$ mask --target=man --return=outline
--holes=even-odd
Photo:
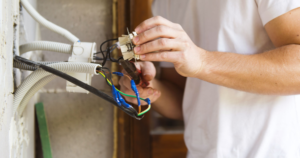
[[[173,63],[174,67],[161,68],[161,80],[154,79],[155,70],[151,62],[142,62],[138,65],[142,70],[145,78],[151,82],[150,86],[146,88],[139,87],[141,97],[149,97],[153,103],[153,108],[164,116],[175,119],[184,119],[185,125],[185,141],[189,152],[187,158],[213,158],[217,157],[224,158],[300,158],[300,95],[300,67],[300,0],[162,0],[154,2],[154,14],[166,17],[155,16],[141,23],[135,30],[139,34],[134,39],[134,43],[139,46],[135,48],[135,52],[141,55],[141,61],[160,61]],[[120,81],[122,91],[131,94],[129,80],[123,77]],[[126,98],[130,102],[135,103],[134,99]],[[162,66],[169,65],[162,62]],[[186,85],[184,77],[187,77]]]

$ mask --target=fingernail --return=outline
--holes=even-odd
[[[140,50],[141,49],[140,46],[134,48],[135,53],[138,53]]]
[[[134,36],[134,40],[133,38],[135,44],[137,44],[139,40],[139,37],[137,35],[135,38]]]
[[[146,55],[140,55],[140,59],[144,59]]]
[[[150,95],[153,94],[153,90],[151,89],[149,90],[148,91],[149,96]]]
[[[140,29],[141,28],[136,28],[135,31],[137,33],[139,33]]]

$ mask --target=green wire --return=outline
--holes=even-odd
[[[137,98],[135,95],[131,95],[124,93],[118,89],[116,87],[116,90],[125,96],[136,98]],[[112,86],[112,83],[108,80],[107,80],[110,86]],[[101,74],[105,79],[105,75],[102,73],[98,73]],[[140,98],[138,99],[140,99],[144,101],[146,100],[142,98]]]
[[[146,113],[151,109],[151,104],[149,104],[147,109],[138,114],[138,116],[144,115]]]
[[[118,89],[116,87],[116,90],[122,94],[122,95],[130,97],[137,98],[135,95],[131,95],[124,93]],[[147,109],[138,114],[138,116],[140,116],[144,114],[150,110],[151,108],[151,104],[149,104]],[[99,72],[98,73],[100,74],[106,79],[105,75],[103,73]],[[112,85],[112,83],[107,79],[108,82],[111,87]],[[140,99],[144,101],[146,100],[143,98],[138,98]]]

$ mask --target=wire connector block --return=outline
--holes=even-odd
[[[134,52],[134,48],[135,46],[132,41],[135,36],[137,36],[136,32],[133,32],[128,35],[123,35],[123,36],[118,38],[121,52],[122,52],[123,58],[125,60],[133,60],[131,59],[139,60],[140,58],[140,56],[135,54]]]

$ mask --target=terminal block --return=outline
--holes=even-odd
[[[121,52],[122,52],[123,58],[125,60],[130,60],[134,59],[135,60],[140,60],[139,55],[136,55],[134,52],[134,48],[135,46],[132,41],[134,36],[137,36],[136,32],[131,32],[133,33],[128,33],[128,35],[121,35],[123,36],[118,38]]]

